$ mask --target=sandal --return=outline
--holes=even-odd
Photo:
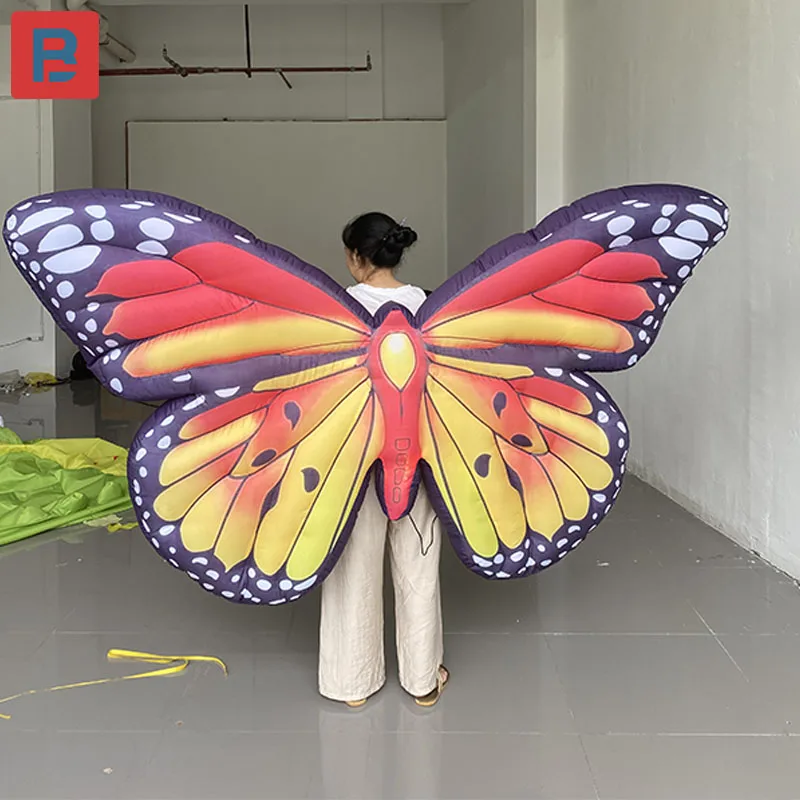
[[[348,708],[354,709],[358,709],[363,707],[367,702],[368,698],[364,698],[364,699],[356,701],[346,701],[345,704]]]
[[[443,665],[439,667],[436,688],[428,694],[422,697],[415,697],[415,703],[419,706],[425,708],[431,708],[437,704],[445,687],[449,680],[450,676],[449,672]]]

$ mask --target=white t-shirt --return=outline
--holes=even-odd
[[[347,288],[347,292],[359,302],[373,315],[377,312],[379,308],[389,302],[393,302],[403,306],[414,315],[427,298],[425,291],[416,286],[406,285],[390,288],[375,287],[361,283]]]

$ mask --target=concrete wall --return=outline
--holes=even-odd
[[[530,75],[530,51],[526,51],[527,36],[534,31],[529,4],[519,0],[475,0],[469,6],[453,6],[445,8],[445,91],[448,126],[448,269],[451,274],[464,267],[489,246],[526,226],[526,192],[535,182],[535,164],[526,145],[526,137],[534,134],[525,128],[532,118],[526,111],[525,97],[536,74]]]
[[[800,5],[794,0],[749,3],[726,0],[674,0],[664,3],[623,0],[567,0],[565,186],[570,199],[609,185],[640,181],[672,181],[700,185],[722,196],[732,207],[732,226],[729,238],[704,264],[671,313],[655,351],[635,370],[607,381],[631,421],[635,468],[647,479],[724,532],[787,571],[800,577],[800,530],[797,525],[795,497],[800,480],[800,373],[796,368],[800,334],[798,257],[800,253],[797,190],[800,180],[797,133],[800,122],[800,37]]]
[[[295,90],[288,90],[277,75],[257,75],[250,79],[243,75],[195,76],[183,79],[178,76],[102,78],[101,95],[93,107],[94,153],[94,181],[97,186],[125,186],[124,130],[126,120],[269,120],[442,119],[444,115],[442,8],[431,4],[406,4],[397,6],[251,6],[252,64],[256,66],[322,66],[363,64],[369,49],[375,67],[371,73],[351,74],[291,75]],[[136,66],[165,66],[161,56],[162,45],[167,44],[171,57],[186,65],[236,66],[245,64],[243,13],[241,7],[210,7],[143,6],[105,9],[115,34],[137,52]]]

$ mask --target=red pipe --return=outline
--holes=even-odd
[[[214,67],[180,67],[180,69],[171,67],[135,68],[101,69],[99,74],[103,77],[134,76],[177,75],[184,78],[190,75],[221,74],[253,74],[268,73],[281,75],[283,73],[355,73],[371,72],[372,68],[371,58],[367,60],[367,66],[359,67]]]

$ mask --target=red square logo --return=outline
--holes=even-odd
[[[90,11],[71,12],[19,11],[11,15],[11,95],[18,99],[96,99],[99,94],[99,15]]]

